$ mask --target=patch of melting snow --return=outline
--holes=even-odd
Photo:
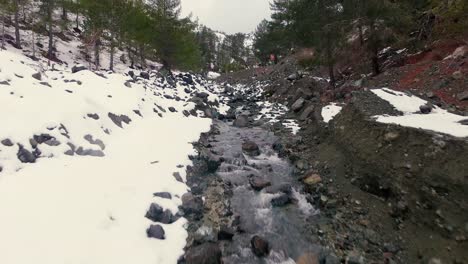
[[[331,103],[331,104],[326,106],[322,108],[322,113],[321,111],[322,117],[325,123],[329,123],[335,116],[341,112],[342,108],[342,107],[335,103]]]
[[[289,111],[288,107],[278,103],[273,103],[266,101],[261,102],[257,102],[257,105],[261,107],[260,113],[253,120],[259,120],[263,118],[267,119],[269,124],[281,123],[285,127],[291,130],[292,132],[295,136],[300,129],[298,122],[294,119],[286,119],[282,120],[281,117],[285,115]]]
[[[468,137],[468,126],[461,124],[460,122],[467,119],[467,117],[453,114],[435,105],[431,113],[427,114],[421,114],[419,107],[428,103],[426,101],[416,96],[393,90],[386,88],[381,89],[376,89],[370,90],[375,94],[392,105],[398,110],[405,114],[402,116],[393,116],[385,115],[375,116],[376,121],[383,123],[391,123],[409,127],[423,129],[446,134],[458,137]]]

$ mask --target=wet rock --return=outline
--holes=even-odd
[[[196,219],[200,219],[202,217],[203,211],[203,200],[199,197],[195,196],[191,193],[187,193],[182,196],[182,204],[181,208],[185,215],[186,216],[192,216]]]
[[[17,153],[17,156],[19,160],[23,163],[35,163],[36,161],[36,157],[33,153],[26,149],[21,145],[19,145],[19,149]]]
[[[307,107],[302,113],[299,118],[302,121],[304,121],[308,119],[314,111],[315,110],[315,106],[313,105],[311,105]]]
[[[239,128],[246,127],[247,127],[249,123],[249,119],[248,117],[244,115],[241,115],[237,117],[233,124],[236,127],[241,127]]]
[[[283,184],[271,186],[266,187],[265,190],[266,193],[273,194],[278,193],[291,194],[292,190],[292,186],[291,185],[287,183],[283,183]]]
[[[242,144],[242,150],[247,154],[251,156],[256,156],[260,155],[260,151],[259,147],[255,142],[251,141],[247,141]]]
[[[157,192],[153,194],[156,197],[158,197],[166,199],[172,199],[172,195],[168,192]]]
[[[253,236],[251,240],[251,244],[252,250],[255,255],[259,257],[264,257],[269,255],[270,250],[269,243],[264,239],[259,236]]]
[[[467,100],[468,100],[468,91],[465,91],[457,95],[458,100],[462,101]]]
[[[221,250],[217,244],[213,243],[206,243],[201,245],[188,249],[185,255],[185,260],[187,264],[222,264],[222,254]]]
[[[85,66],[79,65],[75,65],[77,66],[73,66],[72,69],[72,73],[76,73],[87,69]]]
[[[144,79],[149,80],[150,78],[150,74],[147,72],[142,71],[141,73],[140,71],[140,77],[142,77]]]
[[[131,82],[127,81],[123,84],[127,87],[130,88],[132,88]]]
[[[286,205],[290,203],[291,203],[291,201],[290,197],[286,194],[282,194],[278,197],[276,197],[271,200],[271,202],[272,206],[277,207],[285,206]]]
[[[176,221],[177,217],[173,215],[171,211],[167,209],[165,210],[164,211],[162,207],[155,203],[152,203],[150,207],[145,216],[147,218],[155,222],[159,222],[165,224],[170,224]]]
[[[161,225],[152,225],[146,230],[148,238],[153,238],[163,240],[165,239],[165,232]]]
[[[265,188],[271,185],[271,182],[264,179],[260,177],[256,176],[255,176],[249,180],[249,182],[252,188],[257,191],[260,191]]]
[[[84,138],[86,140],[91,144],[99,146],[102,149],[100,150],[105,150],[105,145],[103,141],[99,139],[94,139],[93,136],[88,134],[89,135],[85,135]]]
[[[305,102],[305,99],[304,98],[300,98],[291,106],[291,110],[295,112],[299,112],[304,106]]]
[[[421,113],[424,114],[428,114],[432,112],[432,106],[428,104],[424,105],[423,105],[419,107]]]
[[[0,81],[0,85],[8,85],[9,87],[10,83],[7,81]]]
[[[40,72],[39,72],[32,74],[32,77],[37,80],[41,81],[42,80],[42,76]]]
[[[297,161],[295,165],[297,169],[303,171],[303,170],[307,170],[309,167],[308,162],[302,159],[301,159]]]
[[[459,121],[460,124],[464,125],[468,125],[468,119],[463,120]]]
[[[14,145],[13,142],[9,139],[5,139],[1,141],[1,144],[8,147],[12,147]]]
[[[322,181],[321,176],[315,173],[311,172],[308,172],[304,177],[303,182],[308,186],[314,186],[321,182]]]
[[[296,264],[320,264],[319,259],[317,255],[318,254],[310,253],[306,253],[302,255],[296,260]]]
[[[235,231],[233,229],[226,226],[222,226],[219,231],[218,234],[218,240],[232,240],[235,234]]]
[[[168,110],[173,113],[178,111],[173,107],[169,107]]]

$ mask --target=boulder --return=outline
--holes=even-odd
[[[272,199],[271,202],[272,206],[277,207],[285,206],[286,205],[290,203],[291,201],[290,197],[286,194],[281,194],[281,195]]]
[[[291,110],[295,112],[299,112],[303,107],[305,103],[305,99],[304,98],[300,98],[298,99],[297,99],[295,103],[291,106]]]
[[[310,172],[306,174],[303,179],[304,184],[306,184],[308,186],[313,186],[321,182],[322,181],[321,176],[315,173],[311,172]]]
[[[271,182],[267,180],[257,176],[253,176],[249,181],[250,184],[253,189],[257,191],[260,191],[265,188],[269,186],[271,186]]]
[[[218,234],[218,240],[232,240],[235,234],[235,231],[233,229],[226,226],[222,226],[219,231]]]
[[[251,244],[252,250],[255,255],[259,257],[264,257],[269,255],[270,250],[269,243],[264,239],[259,236],[253,236],[251,240]]]
[[[233,124],[236,127],[241,127],[239,128],[246,127],[247,127],[249,123],[249,119],[248,116],[244,115],[239,115],[241,116],[238,116],[235,120]]]
[[[185,260],[186,264],[222,264],[222,253],[220,248],[217,244],[213,243],[205,243],[188,249],[185,255]]]
[[[242,144],[242,150],[247,154],[251,156],[256,156],[260,155],[260,151],[259,147],[255,142],[251,141],[247,141]]]
[[[165,210],[164,211],[162,207],[155,203],[152,203],[150,207],[145,216],[147,218],[155,222],[159,222],[165,224],[170,224],[176,221],[177,217],[173,215],[171,211],[167,209]]]
[[[165,239],[165,232],[161,225],[152,225],[146,230],[148,238],[153,238],[163,240]]]
[[[428,114],[432,112],[432,106],[428,104],[424,104],[426,105],[421,105],[419,108],[421,113],[424,114]]]
[[[315,110],[315,106],[313,105],[311,105],[307,107],[302,113],[299,118],[302,121],[304,121],[308,119],[314,111]]]

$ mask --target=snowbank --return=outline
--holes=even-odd
[[[376,120],[383,123],[391,123],[409,127],[418,128],[451,135],[457,137],[468,137],[468,126],[460,124],[460,121],[468,119],[468,117],[452,114],[445,110],[435,106],[431,113],[427,114],[421,114],[419,107],[428,103],[427,101],[415,96],[396,91],[386,88],[381,89],[375,89],[371,91],[381,98],[387,101],[398,110],[405,114],[402,116],[375,116]]]
[[[342,109],[343,108],[335,103],[331,103],[331,104],[326,106],[322,108],[322,117],[325,123],[329,123],[335,116],[341,112]]]
[[[0,112],[0,141],[9,140],[12,144],[0,144],[0,249],[0,264],[46,263],[51,264],[76,263],[142,263],[176,263],[185,246],[187,234],[184,228],[186,220],[182,218],[170,225],[161,224],[166,232],[166,240],[149,239],[145,230],[153,223],[144,217],[151,203],[156,202],[164,208],[176,213],[181,202],[180,197],[188,190],[187,186],[173,177],[173,172],[178,172],[185,180],[185,167],[191,163],[187,156],[195,153],[191,143],[198,140],[200,133],[208,131],[211,124],[210,119],[185,115],[187,111],[194,110],[195,104],[190,101],[191,95],[186,90],[208,93],[210,101],[219,99],[206,86],[199,83],[168,88],[165,80],[152,75],[150,80],[139,79],[128,83],[131,78],[123,74],[83,70],[73,74],[68,67],[56,66],[54,71],[14,50],[0,52],[0,104],[3,108]],[[37,159],[36,163],[23,163],[16,157],[21,148],[33,152]],[[172,199],[153,197],[154,192],[168,192],[172,194]],[[47,135],[44,143],[39,142],[42,135]]]

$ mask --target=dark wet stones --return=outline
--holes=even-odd
[[[171,211],[167,209],[165,210],[164,211],[162,207],[155,203],[152,203],[150,207],[145,216],[147,218],[153,221],[154,222],[159,222],[165,224],[170,224],[176,221],[177,217],[173,215]]]
[[[257,176],[250,178],[249,182],[252,188],[257,191],[261,191],[263,189],[271,185],[271,182],[264,179],[260,177]]]
[[[219,231],[218,234],[218,240],[232,240],[235,234],[235,231],[233,229],[226,226],[222,226]]]
[[[158,197],[166,199],[172,199],[172,195],[168,192],[157,192],[153,194],[156,197]]]
[[[146,230],[148,238],[153,238],[163,240],[165,239],[165,232],[161,225],[152,225]]]
[[[419,108],[421,113],[424,114],[428,114],[432,112],[432,108],[431,105],[427,104],[425,105],[421,105]]]
[[[81,66],[82,65],[78,66],[73,66],[72,69],[72,73],[76,73],[87,69],[85,66]]]
[[[251,141],[247,141],[242,144],[242,150],[247,154],[251,156],[256,156],[260,155],[260,151],[259,147],[255,142]]]
[[[19,149],[17,153],[17,156],[19,160],[23,163],[35,163],[36,161],[36,156],[30,151],[26,149],[21,145],[19,145]]]
[[[147,72],[141,72],[140,75],[141,78],[148,80],[150,79],[150,74]]]
[[[94,139],[93,136],[88,134],[89,135],[85,135],[84,138],[86,140],[91,144],[99,146],[102,149],[100,150],[105,150],[105,145],[103,141],[99,139]]]
[[[264,239],[259,236],[253,236],[251,240],[251,244],[252,250],[255,255],[259,257],[264,257],[269,255],[270,250],[269,243]]]
[[[12,147],[14,145],[12,141],[9,139],[5,139],[1,141],[0,142],[1,144],[8,147]]]
[[[187,264],[222,264],[222,253],[220,248],[217,244],[213,243],[206,243],[201,245],[191,248],[186,252],[185,256],[185,260]]]
[[[178,111],[173,107],[169,107],[168,110],[173,113]]]
[[[457,95],[458,100],[462,101],[467,100],[468,100],[468,91],[465,91]]]
[[[182,204],[181,208],[184,213],[185,216],[191,216],[196,219],[200,219],[203,215],[203,202],[202,198],[195,196],[191,193],[187,193],[182,196]]]
[[[265,188],[265,192],[271,194],[280,193],[291,194],[292,190],[292,186],[291,185],[287,183],[283,183],[283,184],[271,186]]]
[[[241,115],[237,117],[233,124],[236,127],[241,127],[239,128],[246,127],[247,127],[249,123],[249,121],[248,117],[244,115]]]
[[[108,116],[118,127],[123,128],[122,125],[122,123],[128,124],[132,121],[131,120],[128,116],[124,115],[117,115],[112,113],[108,113]]]
[[[279,207],[284,206],[290,203],[291,203],[291,201],[290,197],[286,194],[281,194],[281,195],[272,199],[271,202],[272,206]]]
[[[33,138],[37,144],[42,144],[50,140],[54,139],[55,138],[48,134],[41,134],[39,135],[34,135]]]
[[[295,112],[299,112],[304,106],[305,102],[305,99],[301,98],[300,98],[291,106],[291,110]]]

